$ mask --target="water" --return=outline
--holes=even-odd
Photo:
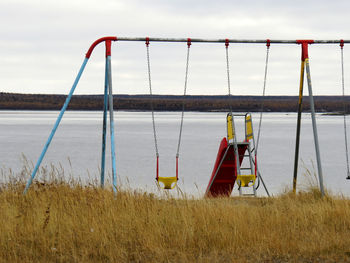
[[[91,112],[71,111],[66,112],[46,155],[42,165],[62,165],[67,173],[71,173],[77,178],[99,178],[102,132],[102,112]],[[198,196],[204,193],[211,174],[220,141],[226,134],[226,113],[202,113],[186,112],[185,117],[180,153],[179,185],[186,193]],[[154,181],[156,161],[151,119],[151,114],[147,112],[115,112],[117,168],[118,182],[133,188],[141,188],[148,191],[157,191]],[[22,153],[35,164],[39,156],[58,115],[56,111],[0,111],[0,167],[4,169],[10,168],[16,172],[20,171],[23,164],[21,160]],[[296,124],[296,113],[264,113],[259,150],[259,168],[270,192],[276,194],[292,186]],[[341,193],[350,197],[350,181],[346,181],[346,167],[343,124],[343,116],[328,116],[318,114],[317,120],[325,187],[335,194]],[[175,176],[175,157],[179,133],[180,112],[163,112],[155,114],[160,158],[160,176]],[[298,187],[306,184],[305,171],[317,172],[310,114],[303,114],[302,121]],[[244,130],[243,120],[236,123],[238,138],[243,140]],[[109,178],[111,173],[110,148],[107,146],[106,166]],[[258,114],[253,114],[253,127],[258,128]],[[262,186],[258,191],[259,195],[265,195]],[[110,143],[108,136],[107,145]]]

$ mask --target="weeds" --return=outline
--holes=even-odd
[[[56,175],[63,173],[61,168],[49,167],[40,171],[39,180],[34,183],[27,194],[23,197],[24,180],[20,178],[10,178],[0,186],[0,261],[7,262],[350,262],[350,201],[341,197],[336,198],[328,195],[323,199],[316,188],[305,189],[296,195],[288,192],[272,198],[238,198],[194,199],[184,196],[176,200],[170,196],[161,198],[145,192],[119,189],[115,198],[111,189],[100,189],[95,182],[84,185],[71,179],[67,181]],[[23,174],[27,179],[30,174]]]

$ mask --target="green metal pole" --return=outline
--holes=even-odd
[[[298,111],[297,124],[296,136],[295,155],[294,166],[293,185],[293,192],[296,193],[297,176],[298,170],[299,151],[300,139],[301,118],[302,112],[303,89],[304,80],[304,76],[305,62],[306,61],[302,60],[301,65],[300,81],[299,92]]]

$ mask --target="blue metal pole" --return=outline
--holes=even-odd
[[[112,165],[113,183],[112,187],[115,194],[116,194],[117,190],[116,188],[117,184],[116,171],[116,163],[115,148],[114,127],[114,118],[113,111],[114,111],[113,104],[113,94],[112,87],[111,66],[111,55],[107,56],[108,73],[108,77],[109,97],[109,103],[110,123],[110,127],[111,145]]]
[[[103,123],[103,127],[102,144],[102,148],[101,167],[101,185],[102,189],[104,187],[105,171],[105,159],[106,139],[106,133],[107,119],[108,99],[108,61],[106,57],[105,73],[105,77],[104,94],[104,104]]]
[[[68,96],[64,104],[56,121],[47,141],[38,160],[32,173],[30,178],[27,183],[24,191],[23,194],[27,194],[26,193],[31,185],[33,180],[42,161],[50,144],[59,125],[64,113],[66,109],[67,108],[72,96],[77,85],[83,72],[88,61],[88,58],[85,58],[81,67],[75,80]]]

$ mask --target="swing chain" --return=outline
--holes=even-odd
[[[342,87],[343,105],[343,113],[344,129],[345,147],[346,156],[347,170],[347,175],[346,179],[350,179],[349,157],[348,150],[347,130],[346,121],[346,106],[345,97],[344,70],[344,62],[343,53],[344,41],[342,40],[340,41],[341,53],[341,61],[342,79]]]
[[[159,157],[158,145],[157,141],[156,130],[154,114],[154,107],[153,103],[154,97],[152,91],[151,73],[150,64],[149,44],[149,39],[147,36],[146,41],[146,45],[147,57],[148,75],[149,88],[150,92],[151,100],[151,105],[152,121],[153,131],[155,147],[156,154],[157,160]]]
[[[264,109],[264,101],[266,90],[266,84],[268,68],[269,55],[270,45],[270,41],[271,40],[267,39],[266,44],[266,52],[265,69],[264,74],[263,89],[261,106],[259,120],[258,130],[256,146],[255,151],[257,155],[258,146],[259,146],[261,128],[263,111]]]
[[[228,50],[229,44],[229,39],[227,39],[225,40],[226,54],[226,63],[227,77],[228,91],[229,99],[231,98],[231,92],[230,77],[229,60]],[[232,107],[231,100],[229,100],[229,102],[230,112],[232,116]]]
[[[226,61],[227,81],[228,88],[229,104],[230,112],[232,119],[232,128],[233,142],[233,146],[236,158],[235,159],[236,167],[236,171],[235,169],[236,176],[240,174],[241,173],[239,159],[239,154],[237,144],[237,139],[235,135],[235,126],[233,112],[232,110],[231,87],[229,63],[229,55],[228,51],[229,43],[229,39],[226,39],[225,41],[226,57]]]
[[[183,124],[185,105],[185,100],[187,88],[188,74],[189,62],[190,48],[191,44],[191,40],[192,39],[188,38],[187,45],[188,46],[187,53],[186,65],[185,76],[184,91],[183,95],[182,108],[181,119],[179,135],[178,142],[177,150],[176,154],[176,158],[178,158],[179,157],[180,147],[182,135]]]

